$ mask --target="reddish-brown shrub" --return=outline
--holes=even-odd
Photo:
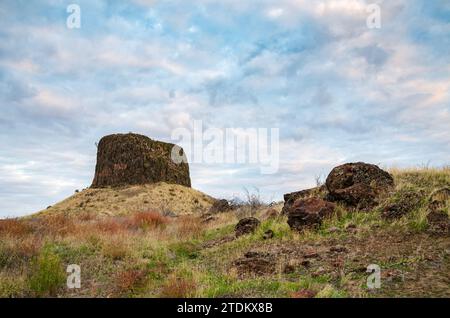
[[[73,233],[76,229],[75,223],[73,219],[69,216],[62,214],[57,214],[53,215],[47,215],[42,217],[38,219],[38,222],[40,227],[39,232],[42,233],[44,232],[49,234],[66,235],[70,233]]]
[[[24,220],[16,219],[2,219],[4,220],[0,220],[0,235],[4,234],[8,234],[14,236],[20,237],[33,232],[33,228],[29,222]]]
[[[132,292],[136,288],[143,286],[146,280],[147,274],[145,270],[138,270],[132,269],[134,270],[128,270],[120,272],[116,275],[115,280],[115,289],[118,294],[124,294],[122,293]]]
[[[117,219],[113,217],[108,218],[102,219],[95,223],[95,228],[100,231],[103,232],[113,234],[118,232],[124,230],[124,226],[123,222],[122,222]]]
[[[191,279],[180,277],[171,276],[163,287],[161,293],[161,297],[174,298],[185,298],[194,296],[194,294],[197,288],[197,284]]]
[[[132,229],[151,229],[159,227],[163,227],[167,225],[168,219],[159,213],[152,211],[147,212],[139,212],[135,213],[130,217],[128,225]]]

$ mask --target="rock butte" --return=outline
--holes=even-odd
[[[132,133],[126,134],[115,134],[106,136],[101,139],[98,145],[97,160],[94,179],[91,186],[92,188],[115,187],[163,182],[182,185],[188,187],[192,186],[189,174],[189,166],[186,160],[178,164],[171,160],[171,154],[174,144],[153,140],[145,136]],[[180,147],[181,151],[180,155],[185,156],[183,151]]]

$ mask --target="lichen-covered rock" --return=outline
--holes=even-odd
[[[260,224],[259,220],[253,217],[251,217],[247,218],[241,219],[235,227],[235,233],[236,237],[238,237],[247,234],[253,233],[257,228]]]
[[[333,215],[335,208],[335,204],[324,200],[319,198],[311,197],[313,198],[301,199],[296,200],[290,209],[288,215],[288,220],[287,222],[293,230],[301,231],[306,228],[314,228],[318,227],[322,223],[323,219],[332,215]]]
[[[298,191],[290,193],[284,194],[284,205],[281,212],[282,215],[287,215],[290,209],[296,200],[299,199],[306,198],[314,196],[315,197],[321,197],[325,195],[326,193],[326,187],[324,186],[320,186],[314,188]]]
[[[394,187],[394,181],[391,175],[387,172],[381,169],[376,165],[359,162],[357,163],[349,163],[336,167],[331,171],[326,180],[326,186],[328,191],[327,200],[337,202],[342,202],[348,206],[363,209],[371,208],[380,203],[379,200],[383,194],[387,193]]]
[[[154,140],[142,135],[129,133],[127,134],[114,134],[103,137],[98,144],[97,161],[92,188],[114,187],[162,182],[177,184],[189,187],[191,184],[187,159],[180,163],[175,163],[171,157],[172,149],[176,145]],[[185,156],[181,149],[180,155]]]

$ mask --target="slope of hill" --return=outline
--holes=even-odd
[[[87,193],[99,193],[89,190],[78,194],[36,218],[0,220],[0,297],[48,296],[69,297],[342,297],[450,297],[450,232],[448,215],[450,204],[448,192],[435,192],[450,187],[450,168],[439,169],[391,170],[396,186],[382,204],[367,211],[358,211],[339,206],[338,213],[327,219],[318,228],[299,232],[291,230],[284,215],[275,216],[282,206],[275,206],[276,212],[267,213],[271,207],[248,204],[230,212],[217,214],[207,218],[199,217],[195,213],[174,218],[163,217],[158,211],[130,213],[125,200],[123,213],[110,213],[109,207],[100,215],[70,208],[88,199]],[[235,237],[235,225],[244,215],[253,215],[262,221],[253,233]],[[81,289],[66,289],[66,266],[74,263],[81,267]],[[434,228],[430,218],[430,198],[440,201],[442,227]],[[379,265],[381,282],[380,288],[369,289],[367,267]],[[383,216],[386,205],[402,213],[392,220]],[[146,194],[130,193],[131,187],[118,196],[141,199]],[[117,194],[105,188],[103,200],[108,201]]]
[[[173,214],[180,215],[192,213],[202,213],[208,211],[215,199],[197,190],[177,184],[170,184],[163,182],[153,184],[139,185],[116,188],[89,188],[79,192],[68,198],[42,211],[38,212],[38,215],[53,214],[63,213],[69,215],[76,215],[82,213],[92,213],[102,216],[114,216],[125,215],[134,212],[156,210],[166,214]]]

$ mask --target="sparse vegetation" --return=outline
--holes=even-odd
[[[317,230],[307,230],[300,233],[291,231],[283,215],[266,220],[261,217],[269,208],[256,197],[251,197],[234,211],[218,214],[206,223],[198,212],[175,217],[165,217],[161,209],[140,207],[132,212],[107,215],[88,211],[78,214],[72,212],[64,213],[63,206],[70,210],[74,201],[68,201],[59,206],[56,213],[46,212],[27,218],[0,220],[0,297],[51,296],[136,297],[347,297],[410,296],[450,296],[450,290],[439,283],[448,279],[449,272],[441,269],[448,268],[450,260],[450,238],[428,235],[427,204],[432,191],[450,185],[450,168],[442,169],[392,170],[396,186],[384,203],[370,211],[354,212],[339,204],[334,216],[325,220]],[[394,220],[386,220],[382,215],[385,204],[407,202],[411,191],[422,194],[410,212]],[[250,212],[262,222],[254,233],[235,238],[233,229],[243,211]],[[245,258],[248,252],[258,255],[275,270],[256,276],[245,266],[236,266],[235,260]],[[383,288],[379,290],[368,290],[365,284],[367,277],[366,266],[373,263],[382,267]],[[65,289],[66,267],[70,264],[79,264],[82,270],[82,288],[75,290]],[[75,196],[89,196],[91,202],[109,200],[107,192],[93,192],[84,190]],[[273,238],[264,239],[264,232],[273,230]],[[129,197],[144,196],[127,190]],[[270,208],[280,211],[283,204],[276,204]],[[125,190],[121,190],[120,198],[124,197]],[[178,191],[171,191],[178,197]]]

